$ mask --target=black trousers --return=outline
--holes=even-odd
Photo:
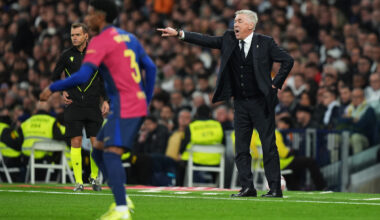
[[[254,188],[253,183],[253,177],[251,169],[251,162],[250,145],[253,129],[256,128],[258,132],[262,144],[264,168],[266,177],[271,190],[280,190],[281,188],[280,180],[281,178],[278,152],[275,141],[275,117],[273,108],[269,108],[265,100],[264,95],[260,97],[245,99],[239,99],[234,101],[234,106],[235,110],[234,115],[235,137],[235,160],[238,171],[239,180],[243,188]]]

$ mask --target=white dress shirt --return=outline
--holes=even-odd
[[[244,49],[245,57],[246,57],[248,53],[251,46],[251,44],[253,36],[253,31],[251,34],[246,37],[243,41],[244,41]],[[239,47],[241,50],[241,43],[239,39]]]

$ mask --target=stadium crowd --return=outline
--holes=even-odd
[[[176,161],[180,160],[178,138],[193,118],[199,106],[208,105],[213,111],[213,117],[222,124],[224,130],[233,130],[233,110],[230,103],[211,103],[221,51],[207,49],[187,44],[176,38],[161,38],[156,28],[167,26],[213,35],[222,35],[226,29],[233,29],[234,11],[242,9],[251,9],[258,13],[259,19],[255,32],[272,36],[278,45],[286,49],[295,60],[293,68],[283,88],[278,95],[280,103],[276,107],[276,120],[279,129],[298,129],[313,128],[330,130],[347,129],[351,130],[352,153],[357,153],[379,142],[380,100],[380,0],[332,0],[326,1],[302,0],[116,0],[121,12],[116,21],[117,25],[138,37],[149,56],[153,58],[158,70],[154,96],[150,108],[150,115],[142,127],[135,148],[137,153],[166,155]],[[51,83],[52,72],[60,55],[64,49],[70,47],[70,25],[75,22],[84,22],[88,1],[61,0],[23,0],[13,1],[1,0],[0,8],[0,116],[10,116],[11,127],[16,129],[24,121],[35,113],[39,93]],[[56,93],[49,101],[51,114],[64,124],[62,114],[64,106],[60,93]],[[279,66],[275,64],[272,72],[275,73]]]

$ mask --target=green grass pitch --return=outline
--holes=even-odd
[[[254,198],[230,198],[231,191],[203,191],[165,190],[159,188],[151,189],[128,189],[128,193],[135,204],[136,208],[135,212],[132,216],[134,220],[209,220],[214,220],[277,219],[316,219],[320,220],[335,219],[380,219],[380,194],[365,194],[322,192],[298,192],[284,191],[284,199]],[[113,201],[112,194],[108,188],[100,192],[94,192],[88,189],[80,193],[73,193],[71,188],[66,185],[34,185],[36,186],[13,184],[0,184],[0,220],[26,219],[30,220],[55,219],[82,220],[99,218],[105,212]],[[259,192],[260,196],[265,192]]]

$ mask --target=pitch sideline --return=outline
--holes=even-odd
[[[354,202],[324,201],[298,200],[276,199],[246,198],[231,198],[209,197],[186,196],[163,195],[134,194],[127,194],[133,197],[153,197],[168,198],[191,199],[202,199],[219,200],[238,201],[242,201],[265,202],[281,202],[304,203],[327,204],[332,204],[353,205],[361,205],[380,206],[380,203],[358,202]],[[0,188],[0,192],[8,192],[31,193],[39,193],[48,194],[81,195],[85,195],[108,196],[112,196],[112,194],[100,193],[90,193],[82,192],[78,193],[72,192],[45,191],[31,190],[1,190]]]

